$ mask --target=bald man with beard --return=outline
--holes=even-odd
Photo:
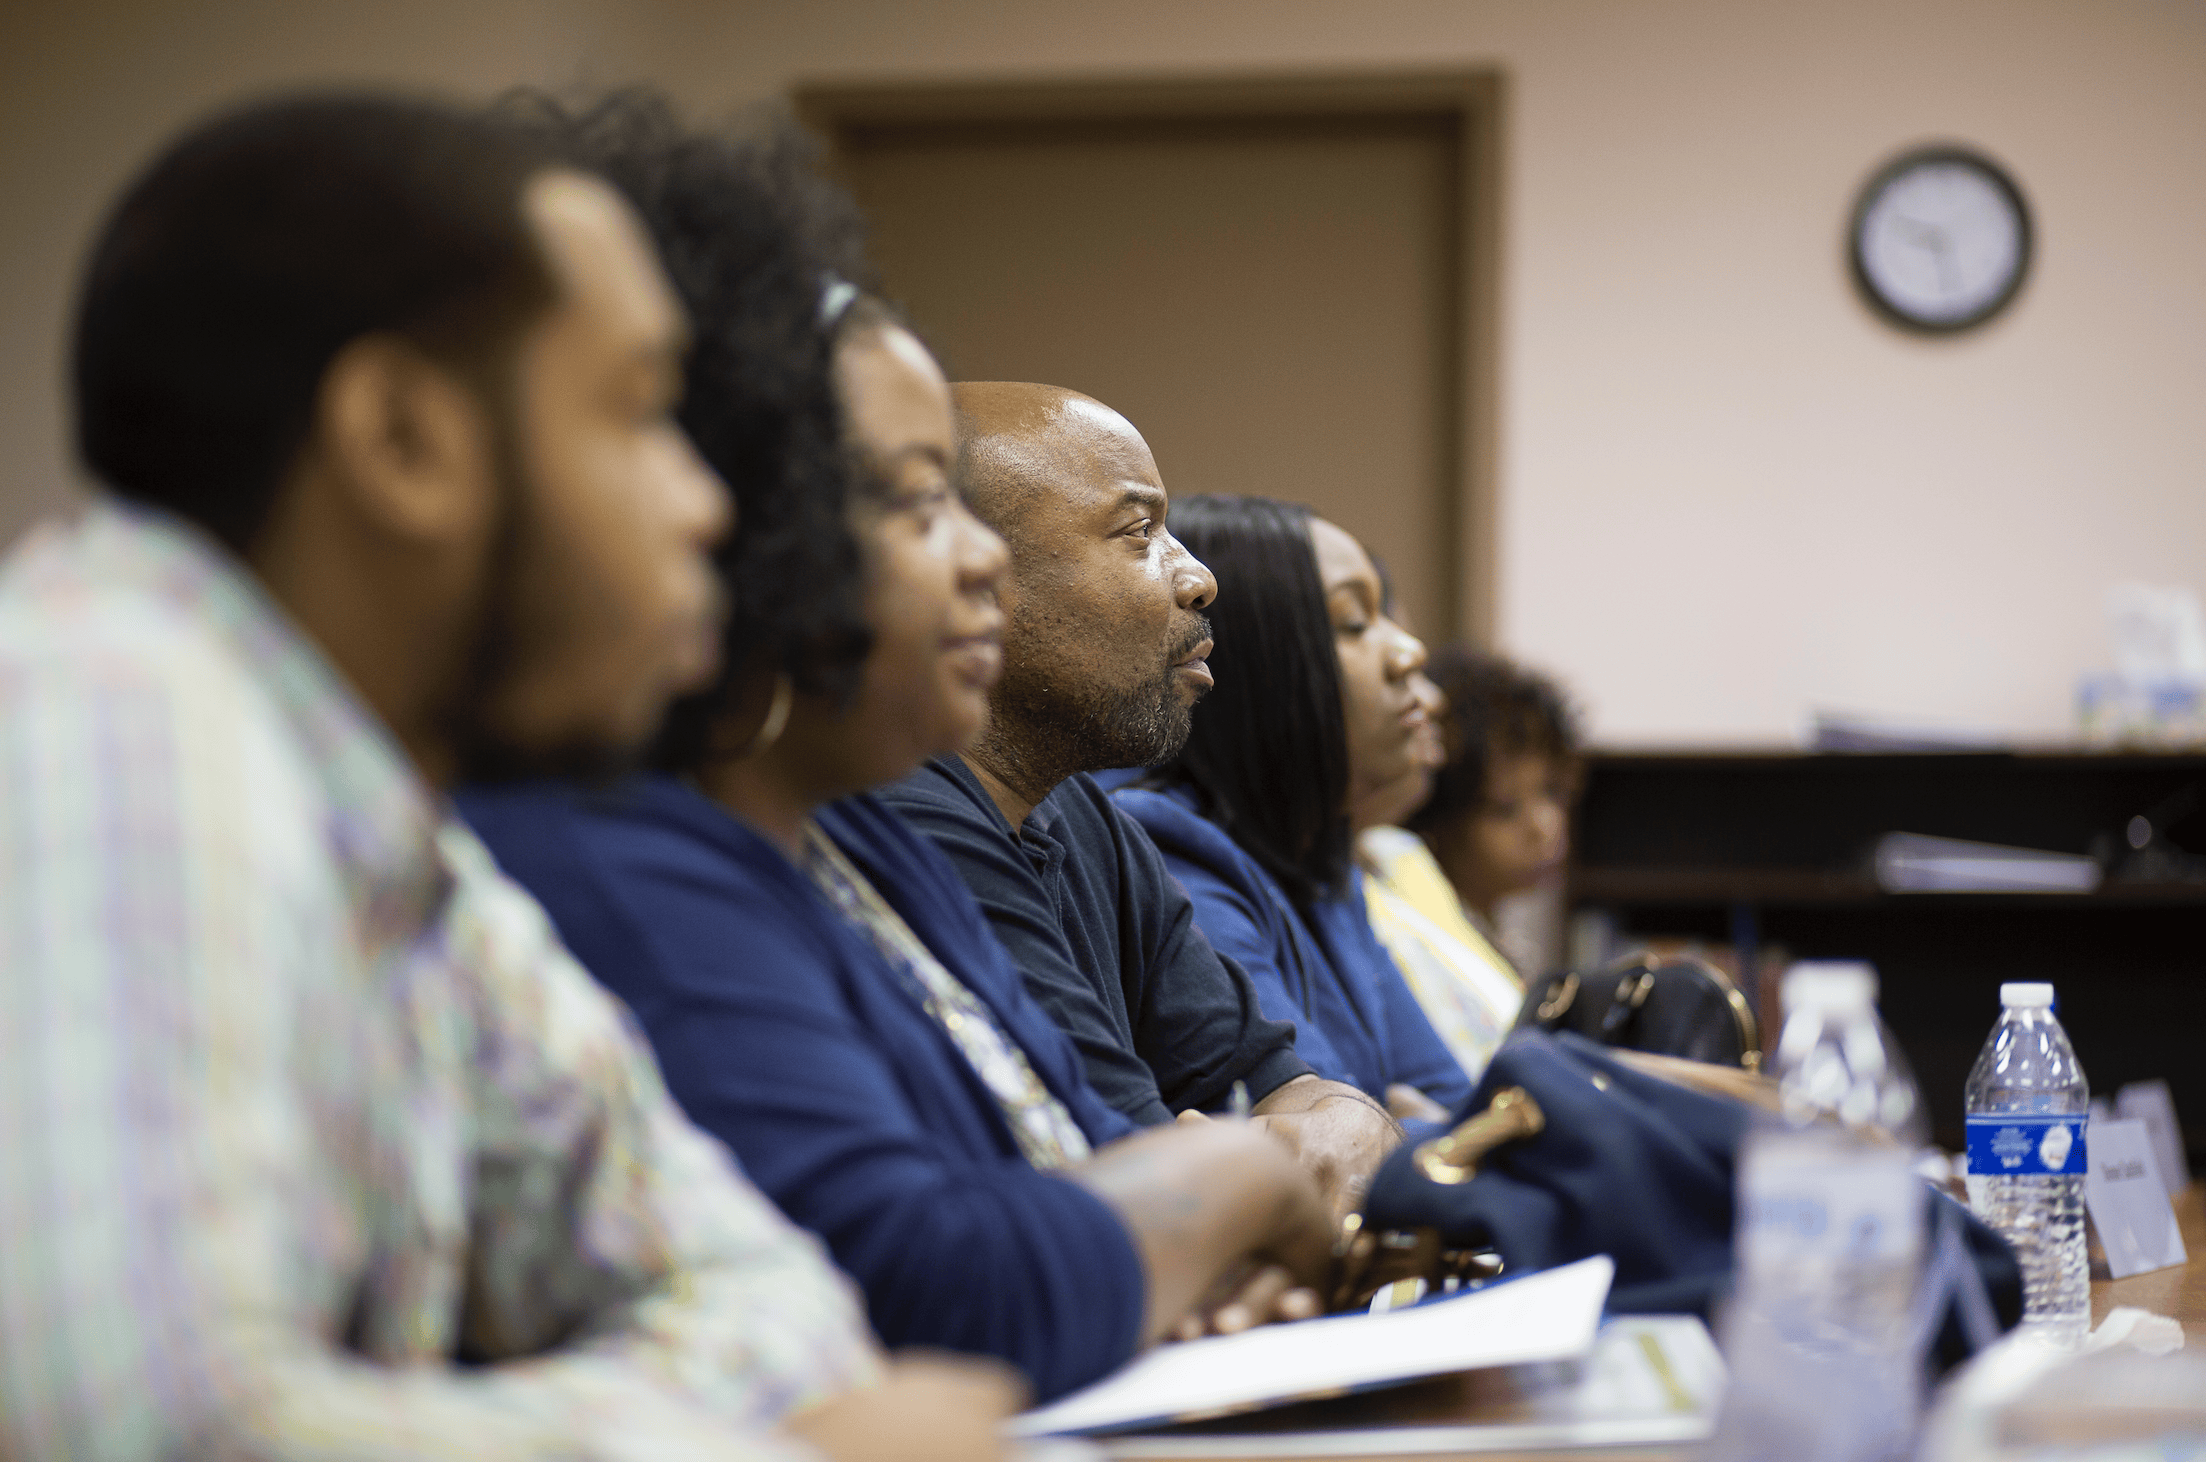
[[[1355,1087],[1319,1078],[1293,1050],[1293,1026],[1265,1018],[1246,974],[1214,951],[1194,923],[1192,906],[1144,832],[1114,807],[1090,773],[1164,762],[1185,742],[1195,702],[1211,687],[1209,626],[1202,613],[1217,591],[1212,575],[1166,531],[1168,497],[1146,442],[1122,415],[1078,392],[1029,383],[961,383],[954,388],[960,437],[959,487],[970,505],[1012,548],[1004,591],[1004,672],[990,699],[990,724],[971,752],[934,761],[882,795],[951,857],[1023,973],[1028,989],[1078,1045],[1093,1084],[1114,1107],[1143,1124],[1226,1108],[1237,1085],[1246,1090],[1256,1116],[1300,1155],[1340,1213],[1356,1207],[1370,1173],[1402,1135],[1386,1112]]]

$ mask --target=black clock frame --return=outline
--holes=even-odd
[[[2034,221],[2026,199],[2004,167],[1980,151],[1956,144],[1937,144],[1911,148],[1882,166],[1861,189],[1851,214],[1847,237],[1850,272],[1863,298],[1888,322],[1915,333],[1927,335],[1951,335],[1977,327],[2003,311],[2019,293],[2030,274],[2034,258]],[[1986,177],[2010,202],[2019,224],[2017,265],[2004,290],[1968,316],[1947,320],[1927,320],[1911,315],[1882,296],[1864,266],[1862,234],[1868,211],[1887,185],[1909,170],[1931,163],[1953,163],[1968,167]]]

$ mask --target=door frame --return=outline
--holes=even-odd
[[[1425,628],[1435,640],[1457,636],[1489,649],[1494,643],[1497,577],[1500,296],[1507,78],[1496,66],[1441,71],[1192,75],[1138,79],[1080,76],[1007,80],[825,79],[798,83],[790,96],[799,119],[824,140],[832,159],[864,146],[867,135],[952,125],[985,128],[1107,123],[1321,122],[1327,119],[1440,121],[1451,130],[1457,159],[1451,307],[1457,322],[1441,369],[1445,372],[1444,459],[1449,468],[1443,499],[1453,520],[1444,527],[1455,544],[1446,592],[1456,623]]]

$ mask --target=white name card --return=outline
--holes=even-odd
[[[2159,1171],[2171,1199],[2178,1197],[2189,1184],[2189,1173],[2184,1144],[2170,1089],[2164,1079],[2125,1084],[2116,1095],[2116,1116],[2122,1119],[2142,1121],[2148,1129]]]
[[[2160,1179],[2150,1134],[2142,1120],[2095,1121],[2090,1125],[2085,1193],[2089,1215],[2098,1232],[2112,1276],[2117,1278],[2186,1263],[2187,1255],[2165,1186]]]

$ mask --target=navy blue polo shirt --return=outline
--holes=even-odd
[[[1296,1053],[1294,1025],[1267,1017],[1247,975],[1215,952],[1195,922],[1193,907],[1146,834],[1084,773],[1053,789],[1015,834],[974,773],[958,758],[944,756],[877,794],[946,853],[1025,979],[1027,991],[1071,1038],[1085,1062],[1089,1081],[1108,1103],[1135,1121],[1152,1125],[1170,1121],[1178,1110],[1221,1110],[1239,1080],[1255,1101],[1312,1068]]]

